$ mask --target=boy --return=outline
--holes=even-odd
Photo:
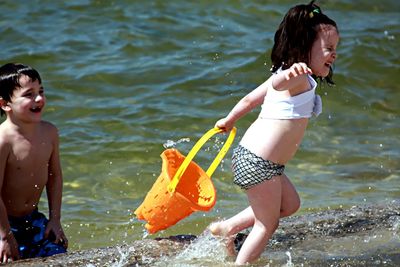
[[[0,67],[0,97],[1,115],[6,114],[6,119],[0,126],[0,262],[5,262],[22,258],[43,257],[65,252],[68,244],[60,222],[60,216],[62,193],[62,174],[59,156],[59,144],[57,127],[41,119],[46,100],[39,73],[31,67],[21,64],[9,63]],[[38,211],[38,204],[44,187],[46,187],[49,209],[49,221],[43,214]]]

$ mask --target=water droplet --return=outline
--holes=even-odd
[[[166,140],[168,141],[164,143],[163,146],[165,149],[171,148],[175,146],[176,143],[175,142],[171,140]]]
[[[292,263],[292,259],[291,254],[288,250],[287,252],[284,253],[288,256],[288,262],[283,266],[287,267],[291,267],[295,265]]]

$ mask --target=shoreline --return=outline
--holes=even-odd
[[[296,250],[314,242],[344,238],[349,238],[359,235],[368,237],[379,231],[389,231],[398,232],[400,227],[400,200],[384,204],[358,206],[347,209],[336,209],[290,217],[282,219],[279,228],[275,233],[267,249],[269,251]],[[197,237],[190,235],[181,235],[165,238],[137,240],[124,245],[69,252],[45,258],[35,258],[8,263],[7,266],[129,266],[153,266],[160,257],[172,257],[189,245]],[[340,266],[380,266],[384,263],[385,266],[400,266],[400,243],[395,243],[395,247],[383,252],[376,248],[377,252],[372,249],[363,255],[346,255],[341,258],[322,258],[305,259],[301,257],[295,257],[291,260],[297,265],[302,263],[306,266],[321,266],[325,265]]]

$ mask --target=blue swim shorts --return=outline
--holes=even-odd
[[[239,186],[243,189],[247,189],[264,181],[269,180],[274,176],[278,176],[283,174],[285,167],[284,165],[281,165],[268,160],[263,159],[262,157],[258,156],[243,146],[239,145],[233,152],[232,163],[232,167],[234,179],[234,183]]]
[[[51,240],[43,238],[48,221],[44,214],[40,213],[36,208],[31,214],[21,217],[13,217],[9,216],[8,219],[14,236],[18,244],[19,252],[21,259],[40,257],[44,257],[66,252],[66,250],[62,244],[58,244],[51,242]]]

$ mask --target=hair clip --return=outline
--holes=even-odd
[[[314,13],[316,13],[320,14],[320,9],[317,7],[315,8],[309,13],[309,17],[312,18],[314,17]]]

